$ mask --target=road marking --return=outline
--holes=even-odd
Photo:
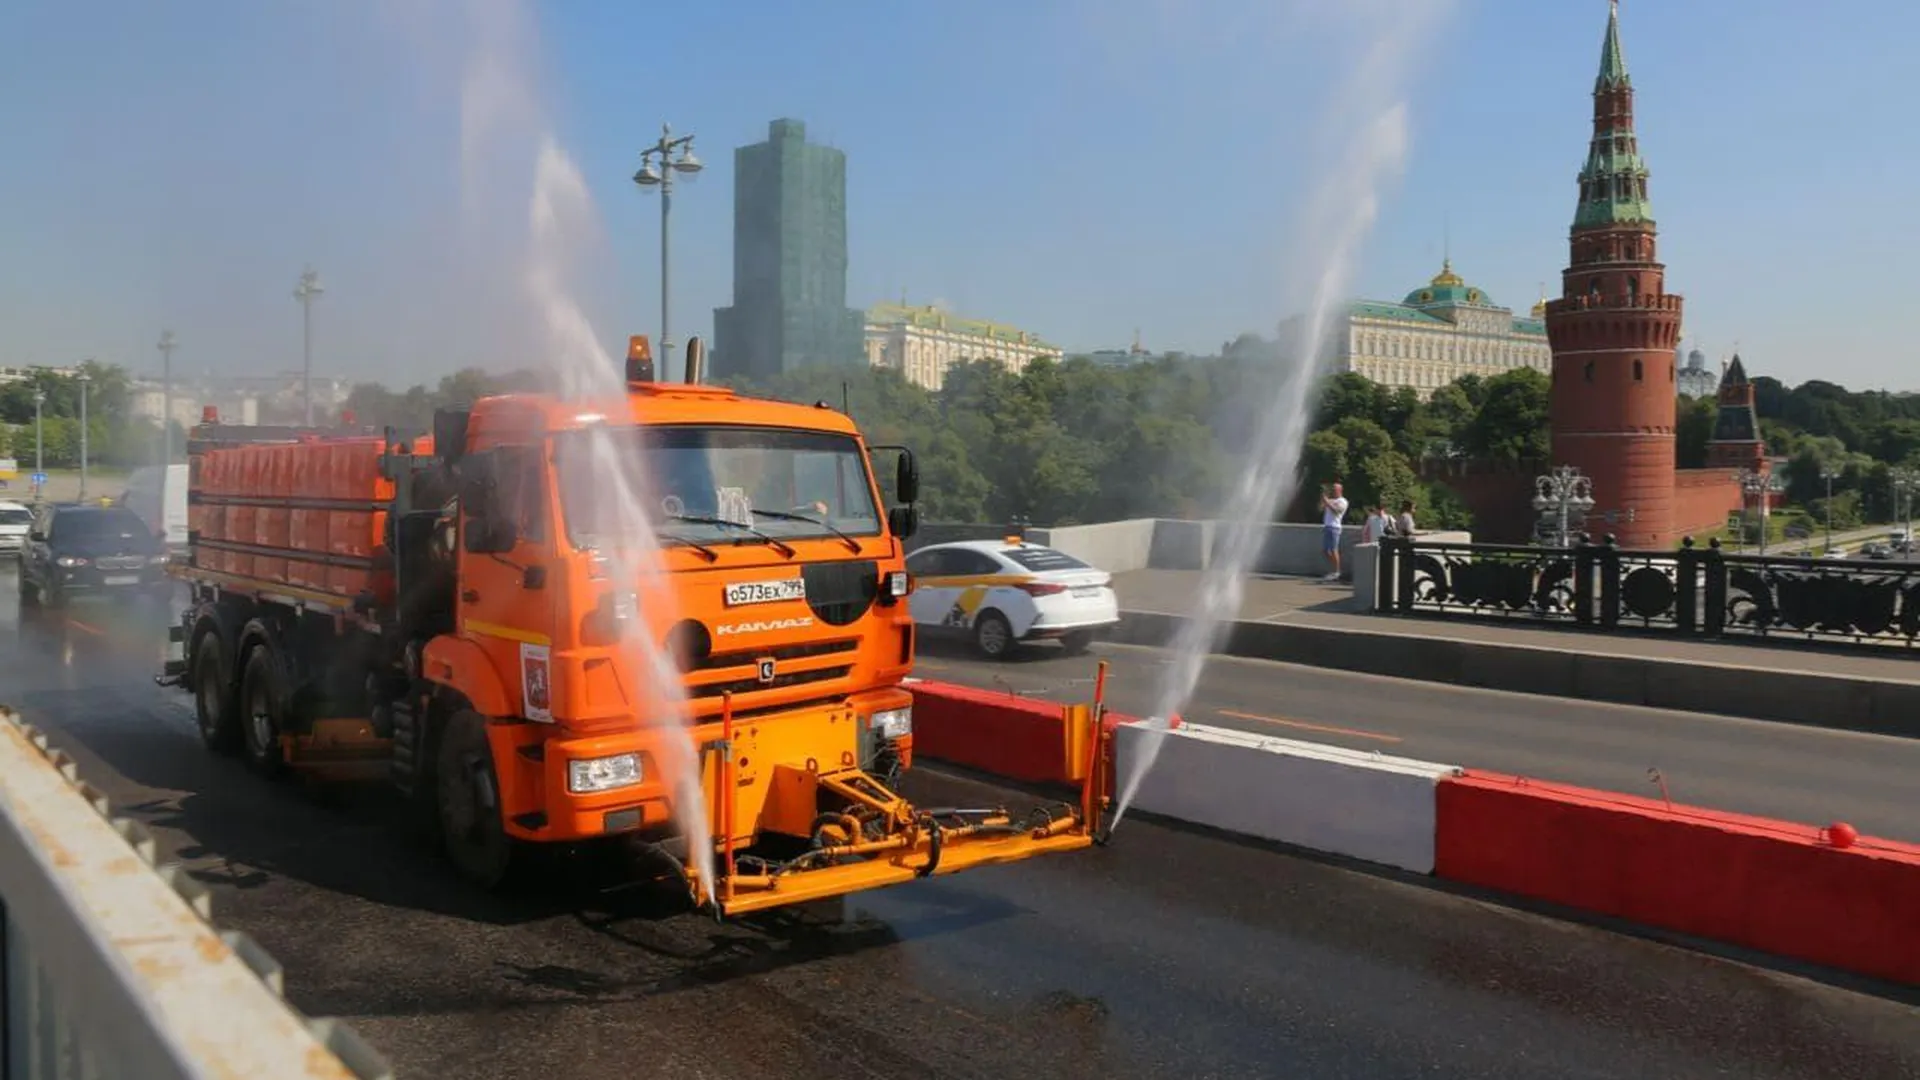
[[[1216,709],[1220,715],[1241,719],[1262,722],[1296,729],[1331,734],[1337,734],[1389,743],[1399,743],[1403,741],[1401,737],[1337,726],[1318,724],[1299,720],[1267,716],[1228,709]]]
[[[80,621],[76,619],[68,618],[67,623],[71,627],[92,635],[102,637],[106,636],[106,632],[101,629]]]

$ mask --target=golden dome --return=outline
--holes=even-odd
[[[1441,272],[1431,279],[1430,285],[1434,287],[1461,286],[1466,283],[1452,270],[1450,258],[1444,260]]]

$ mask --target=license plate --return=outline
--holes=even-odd
[[[1080,587],[1074,587],[1071,591],[1072,596],[1086,598],[1096,597],[1101,594],[1102,588],[1098,586],[1084,586]]]
[[[138,575],[109,575],[102,578],[103,584],[108,586],[131,585],[139,583]]]
[[[734,583],[724,587],[724,601],[727,606],[736,606],[769,603],[804,599],[806,594],[803,578],[794,578],[774,581]]]

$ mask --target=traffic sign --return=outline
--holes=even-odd
[[[45,486],[48,481],[48,475],[43,472],[36,472],[31,475],[31,481],[34,486]]]

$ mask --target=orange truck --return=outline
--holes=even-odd
[[[637,841],[672,856],[696,904],[724,916],[1090,845],[1101,805],[1095,768],[1075,804],[1028,811],[920,809],[895,793],[897,774],[911,765],[914,633],[902,542],[916,527],[917,464],[906,448],[869,448],[850,418],[832,408],[753,399],[698,382],[698,341],[691,342],[688,381],[658,382],[644,337],[630,343],[625,394],[590,406],[541,394],[506,394],[436,414],[431,435],[221,426],[215,417],[189,434],[188,552],[173,568],[190,592],[161,681],[192,693],[203,742],[267,775],[300,774],[315,782],[393,784],[431,825],[453,866],[486,887],[502,882],[529,847]],[[644,518],[622,512],[609,462],[633,463],[655,505]],[[880,451],[898,453],[890,509],[872,468]],[[657,549],[648,573],[626,554]],[[635,520],[652,522],[654,537],[629,536]],[[1085,736],[1099,749],[1098,717]]]

